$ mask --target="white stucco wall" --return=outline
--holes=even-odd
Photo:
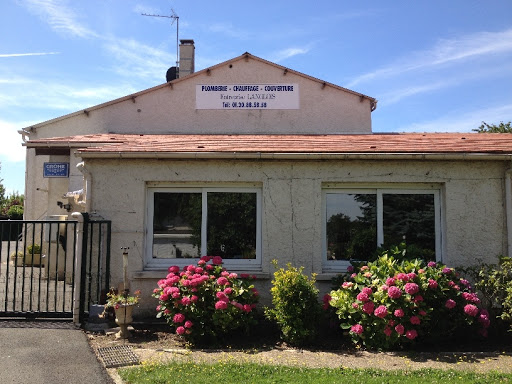
[[[50,215],[58,215],[69,214],[57,205],[57,201],[67,204],[69,200],[62,198],[69,190],[71,180],[71,186],[82,186],[82,176],[77,174],[76,163],[77,159],[74,157],[70,160],[70,156],[34,156],[34,149],[28,149],[28,158],[31,162],[27,163],[26,189],[25,198],[24,215],[25,219],[35,220],[44,219]],[[69,178],[43,178],[43,165],[45,162],[70,162],[70,176]],[[75,209],[79,210],[78,205]]]
[[[24,215],[25,219],[35,220],[44,218],[47,214],[48,210],[48,198],[49,186],[48,179],[43,178],[43,163],[49,161],[49,156],[35,156],[35,149],[27,149],[26,172],[25,198],[24,205]]]
[[[341,186],[392,186],[405,188],[410,183],[439,186],[441,192],[442,216],[443,262],[451,266],[456,266],[496,261],[497,255],[506,253],[506,233],[503,183],[505,164],[501,162],[373,161],[298,161],[294,162],[248,161],[218,161],[116,160],[86,159],[86,166],[95,175],[92,187],[91,210],[112,221],[112,248],[113,252],[112,283],[121,282],[121,251],[121,247],[130,247],[130,273],[133,278],[132,289],[142,288],[147,310],[152,310],[154,302],[149,296],[158,279],[165,276],[165,271],[144,271],[146,188],[147,183],[198,183],[260,185],[262,190],[262,277],[258,282],[264,302],[269,300],[268,292],[273,271],[270,262],[275,257],[283,267],[289,262],[296,266],[305,266],[304,273],[318,272],[322,280],[322,186],[329,182]],[[329,290],[331,281],[327,279],[319,284],[323,292]]]

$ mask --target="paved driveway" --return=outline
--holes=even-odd
[[[32,322],[26,321],[6,321],[0,320],[0,383],[5,384],[15,383],[68,384],[99,384],[112,383],[111,379],[91,348],[84,333],[69,322],[43,321]]]

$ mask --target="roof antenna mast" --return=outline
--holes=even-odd
[[[176,67],[179,67],[179,16],[175,13],[174,9],[171,8],[172,15],[166,15],[148,14],[142,13],[141,15],[145,16],[156,17],[167,18],[172,19],[171,26],[173,25],[175,21],[177,26],[176,33]]]

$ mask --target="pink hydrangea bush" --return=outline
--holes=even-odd
[[[480,307],[480,301],[467,280],[462,279],[454,269],[432,262],[426,263],[420,260],[404,260],[400,262],[385,254],[374,261],[351,269],[338,289],[333,290],[326,298],[324,309],[329,305],[334,308],[343,328],[349,333],[353,341],[371,348],[390,349],[412,343],[446,339],[458,332],[485,336],[490,323],[488,312]]]
[[[259,295],[253,284],[254,277],[242,274],[230,273],[223,267],[223,261],[221,257],[203,256],[196,265],[189,265],[181,269],[177,266],[171,266],[166,277],[158,282],[158,287],[153,292],[153,297],[158,298],[157,318],[163,317],[176,333],[192,344],[216,342],[223,336],[233,331],[242,329],[247,331],[256,321],[255,310]]]

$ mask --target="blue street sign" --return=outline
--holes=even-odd
[[[45,161],[44,166],[44,175],[42,175],[46,178],[65,178],[69,177],[69,163],[59,162],[50,162],[46,163]]]

